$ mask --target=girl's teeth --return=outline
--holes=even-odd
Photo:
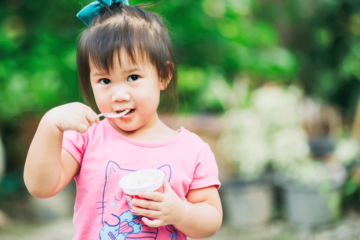
[[[120,111],[122,110],[119,110],[115,112],[118,114],[121,113],[127,110]]]
[[[134,109],[127,109],[125,110],[121,111],[123,110],[118,110],[113,113],[118,114],[125,112],[123,111],[127,111],[127,113],[123,116],[128,115],[133,112],[134,112]]]

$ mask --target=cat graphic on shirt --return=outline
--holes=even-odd
[[[119,209],[123,208],[125,203],[125,208],[129,208],[125,199],[124,193],[118,184],[121,178],[137,170],[123,169],[114,161],[109,161],[106,168],[105,175],[105,181],[102,201],[97,202],[99,206],[97,208],[101,217],[102,227],[99,234],[100,240],[119,240],[132,239],[155,240],[158,232],[158,228],[153,228],[145,225],[141,219],[143,217],[134,214],[129,210],[119,213]],[[166,164],[157,169],[165,173],[165,178],[170,183],[171,175],[171,169],[170,165]],[[174,240],[174,234],[169,238]],[[124,201],[122,201],[124,197]]]

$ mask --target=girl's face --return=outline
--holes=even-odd
[[[166,89],[165,81],[160,81],[155,68],[152,64],[141,61],[137,61],[138,65],[134,65],[125,53],[121,55],[121,67],[120,67],[118,55],[114,57],[113,70],[112,68],[108,74],[105,70],[97,68],[90,60],[90,79],[97,106],[101,112],[119,112],[127,109],[131,109],[131,113],[119,118],[109,118],[109,121],[116,127],[126,132],[138,130],[142,128],[149,128],[157,123],[158,117],[156,112],[160,98],[160,91]],[[121,53],[126,52],[121,50]]]

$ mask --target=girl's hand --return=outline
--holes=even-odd
[[[45,114],[45,117],[61,131],[69,130],[73,130],[77,131],[81,133],[85,133],[89,127],[95,123],[99,123],[100,120],[96,113],[88,106],[84,104],[78,102],[74,102],[56,107],[52,109]]]
[[[173,191],[170,185],[166,179],[164,179],[164,193],[154,192],[144,192],[137,194],[142,198],[146,199],[132,199],[133,208],[132,210],[134,214],[145,216],[142,219],[145,224],[150,227],[157,227],[172,224],[176,224],[180,223],[186,213],[186,202],[179,198],[177,194]],[[154,220],[150,220],[145,217],[154,218]]]

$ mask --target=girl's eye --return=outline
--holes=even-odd
[[[102,78],[101,80],[100,78],[100,83],[103,85],[107,85],[111,83],[111,81],[110,80],[106,78]]]
[[[139,75],[131,75],[128,77],[128,81],[135,81],[135,80],[139,79]]]

